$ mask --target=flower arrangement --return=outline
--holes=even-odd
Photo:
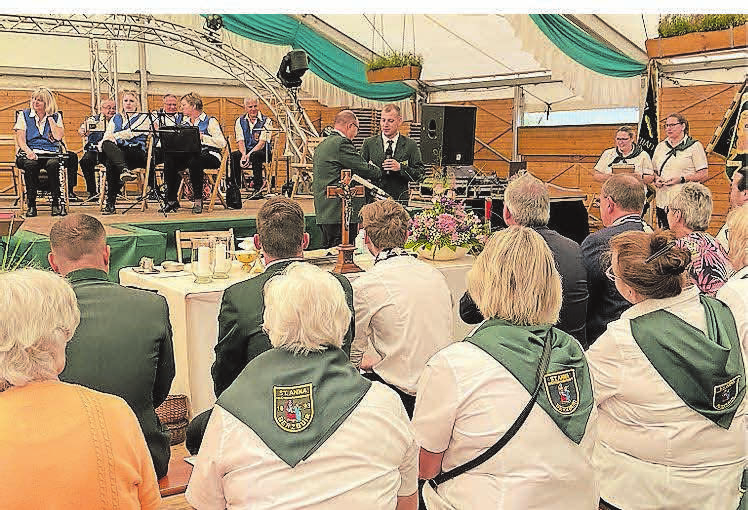
[[[481,248],[487,239],[487,228],[479,217],[472,212],[467,211],[463,203],[443,195],[433,198],[433,207],[422,212],[413,217],[411,221],[405,248],[415,250],[425,250],[433,253],[442,248],[450,248],[453,252],[460,248],[464,248],[468,250]]]

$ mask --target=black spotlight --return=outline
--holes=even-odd
[[[286,54],[282,60],[277,75],[283,86],[287,88],[297,88],[301,86],[302,82],[301,78],[308,69],[308,58],[306,52],[302,50],[293,50]]]
[[[205,23],[205,27],[209,30],[214,31],[218,31],[222,29],[224,25],[224,23],[221,15],[215,14],[211,14],[206,17]]]

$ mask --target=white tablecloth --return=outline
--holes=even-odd
[[[240,265],[235,262],[228,279],[215,280],[207,284],[196,284],[192,275],[173,276],[164,274],[150,275],[137,273],[131,268],[120,269],[119,277],[121,285],[153,290],[164,296],[168,302],[173,333],[176,372],[170,393],[187,395],[192,416],[212,407],[215,401],[210,368],[215,359],[214,347],[217,343],[218,317],[223,291],[231,285],[254,276],[240,270]],[[455,329],[452,336],[457,339],[463,338],[473,328],[459,319],[459,301],[466,288],[466,274],[473,263],[474,258],[469,256],[455,261],[432,262],[446,277],[452,296]],[[371,268],[373,260],[370,255],[355,256],[356,263],[364,269]],[[357,273],[347,274],[350,279],[356,279]]]

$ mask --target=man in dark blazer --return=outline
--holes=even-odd
[[[406,205],[408,201],[408,183],[419,181],[425,170],[421,157],[421,152],[416,142],[399,133],[402,118],[400,108],[394,104],[386,104],[382,110],[380,123],[381,134],[365,139],[361,149],[361,153],[363,160],[371,162],[382,169],[382,177],[375,183],[386,192],[395,200]]]
[[[256,247],[263,250],[266,268],[263,273],[245,281],[233,285],[224,291],[218,319],[218,342],[215,348],[216,358],[211,369],[215,394],[217,398],[233,383],[249,362],[272,347],[269,339],[263,328],[263,316],[265,308],[263,291],[265,283],[275,275],[280,273],[295,261],[303,261],[303,251],[309,244],[309,234],[304,231],[304,214],[298,203],[285,197],[278,197],[268,200],[257,214],[257,233],[254,238]],[[210,410],[196,416],[187,428],[187,449],[193,454],[197,453],[210,415]],[[353,313],[353,293],[351,283],[342,275],[334,274],[344,289],[349,307]],[[350,328],[345,336],[342,349],[349,356],[354,333],[355,320],[352,316]]]
[[[609,240],[616,235],[628,231],[652,230],[642,220],[640,215],[645,201],[645,193],[642,181],[634,174],[618,174],[608,178],[602,186],[599,198],[601,219],[605,227],[588,236],[581,244],[583,260],[587,273],[589,296],[586,333],[587,338],[586,349],[605,331],[607,324],[619,318],[622,312],[632,305],[620,295],[615,285],[605,274],[611,262],[605,258],[610,249]]]
[[[168,307],[165,298],[152,292],[121,286],[108,280],[110,248],[106,243],[104,227],[96,218],[86,215],[71,215],[53,225],[50,234],[51,253],[47,256],[52,269],[70,281],[76,294],[81,316],[80,323],[66,349],[66,365],[59,379],[124,398],[138,419],[152,458],[157,477],[161,478],[167,474],[170,455],[170,436],[158,419],[155,410],[167,397],[175,372],[172,336]]]
[[[341,198],[327,198],[327,186],[340,184],[340,172],[344,169],[350,169],[352,175],[358,175],[368,180],[378,179],[381,175],[381,170],[373,164],[366,162],[357,151],[352,141],[358,132],[359,121],[351,110],[343,110],[336,115],[334,123],[334,131],[319,144],[314,153],[313,162],[313,188],[316,222],[322,231],[324,248],[336,246],[341,243],[342,233]],[[357,231],[357,218],[364,201],[363,197],[353,199],[349,226],[351,242]]]

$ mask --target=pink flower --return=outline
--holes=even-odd
[[[438,218],[437,223],[437,227],[443,232],[450,234],[456,231],[457,223],[456,219],[452,215],[448,214],[441,214]]]

